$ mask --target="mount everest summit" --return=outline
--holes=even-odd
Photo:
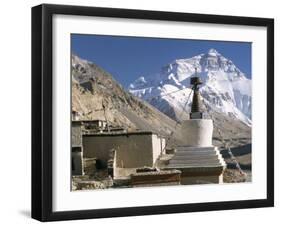
[[[192,98],[190,82],[190,78],[195,75],[195,69],[203,82],[200,89],[200,93],[203,99],[204,104],[209,113],[215,113],[220,114],[232,119],[240,121],[251,127],[251,107],[252,103],[251,84],[251,80],[247,78],[245,74],[230,60],[226,58],[214,49],[210,49],[208,52],[186,59],[177,59],[162,68],[159,73],[148,76],[142,76],[129,85],[128,89],[130,93],[148,102],[159,110],[175,120],[182,120],[188,118],[188,114],[190,110]]]

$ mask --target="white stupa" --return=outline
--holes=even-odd
[[[193,96],[190,119],[182,122],[182,135],[185,141],[185,144],[176,148],[175,155],[169,160],[168,168],[177,169],[181,171],[181,184],[223,183],[223,173],[226,167],[226,165],[217,147],[213,146],[212,142],[213,130],[213,121],[210,119],[204,119],[201,104],[201,98],[199,92],[199,85],[202,83],[196,72],[194,77],[191,78],[191,83],[194,94]]]

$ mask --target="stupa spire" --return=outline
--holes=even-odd
[[[203,117],[202,106],[201,99],[199,91],[199,85],[203,84],[197,72],[197,68],[195,68],[195,73],[193,77],[191,77],[190,84],[192,85],[193,93],[194,91],[193,96],[192,104],[191,108],[190,119],[202,119]]]

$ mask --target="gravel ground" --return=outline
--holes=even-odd
[[[251,182],[252,178],[252,175],[250,170],[246,170],[242,171],[247,175],[241,175],[239,171],[236,169],[226,169],[223,176],[224,182],[225,183],[236,183],[247,182]]]

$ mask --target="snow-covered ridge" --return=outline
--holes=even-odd
[[[149,102],[154,106],[163,112],[169,115],[172,108],[174,112],[180,111],[188,98],[190,91],[190,77],[194,74],[196,69],[204,84],[202,86],[200,90],[201,94],[209,108],[212,110],[223,113],[233,118],[240,120],[249,125],[251,124],[251,107],[252,101],[251,86],[251,82],[240,69],[236,67],[234,63],[220,54],[216,49],[211,49],[207,52],[187,59],[177,59],[162,68],[159,73],[152,76],[142,76],[133,82],[128,88],[131,93]],[[175,92],[175,93],[158,98],[154,98],[152,97],[164,95],[171,92]],[[171,117],[175,117],[175,115],[170,115]]]

